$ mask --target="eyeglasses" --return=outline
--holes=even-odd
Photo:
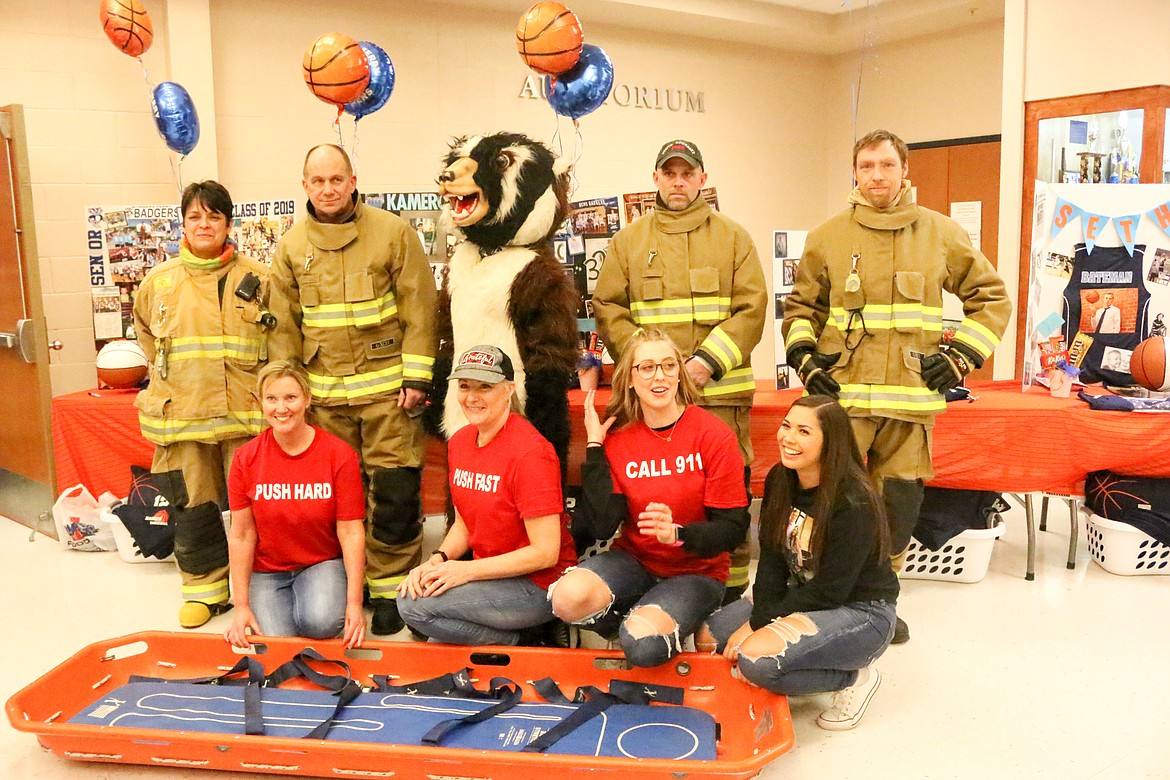
[[[673,378],[679,374],[680,366],[677,360],[669,359],[661,362],[648,361],[644,361],[635,365],[634,369],[641,378],[645,380],[649,380],[654,378],[658,369],[661,369],[665,378]]]

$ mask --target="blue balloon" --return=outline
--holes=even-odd
[[[152,97],[152,110],[157,129],[170,149],[182,155],[186,155],[197,145],[200,135],[199,121],[193,101],[186,89],[174,82],[162,82],[155,87]]]
[[[359,119],[380,109],[389,99],[395,85],[395,72],[391,60],[385,51],[374,43],[364,41],[359,43],[360,48],[365,52],[369,66],[369,83],[363,94],[355,101],[345,104],[344,111]]]
[[[575,120],[592,112],[603,104],[612,89],[614,77],[613,65],[609,57],[600,47],[584,43],[577,65],[554,79],[550,77],[544,77],[543,89],[546,99],[556,113]]]

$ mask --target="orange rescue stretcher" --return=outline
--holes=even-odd
[[[466,666],[475,680],[505,676],[523,688],[523,701],[542,701],[533,684],[540,678],[551,677],[562,690],[627,681],[683,688],[683,705],[709,713],[718,725],[715,760],[661,759],[571,755],[289,738],[277,736],[209,733],[71,723],[67,722],[133,676],[171,679],[220,676],[242,658],[219,634],[144,632],[91,644],[11,697],[5,706],[13,728],[36,734],[41,745],[61,757],[77,760],[320,777],[387,778],[461,777],[513,779],[562,777],[603,770],[625,780],[681,778],[750,778],[795,744],[787,700],[732,677],[723,657],[687,652],[654,669],[633,668],[619,652],[502,647],[474,648],[434,644],[369,642],[362,648],[346,651],[337,640],[311,642],[312,647],[327,658],[345,660],[358,683],[389,674],[399,683],[427,680]],[[254,657],[269,668],[290,662],[307,646],[304,638],[255,638]]]

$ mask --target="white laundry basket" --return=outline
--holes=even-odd
[[[986,575],[996,540],[1003,535],[1005,528],[1002,519],[998,519],[992,529],[969,529],[950,539],[941,549],[933,551],[925,548],[916,540],[912,540],[906,554],[900,576],[904,579],[926,579],[965,583],[979,582]]]
[[[1096,563],[1109,572],[1121,575],[1170,575],[1170,548],[1132,525],[1108,519],[1095,514],[1088,514],[1086,525],[1089,551]]]

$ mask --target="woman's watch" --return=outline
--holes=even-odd
[[[432,556],[436,555],[440,556],[443,562],[447,562],[450,560],[448,555],[444,551],[440,549],[436,549],[432,554]]]

